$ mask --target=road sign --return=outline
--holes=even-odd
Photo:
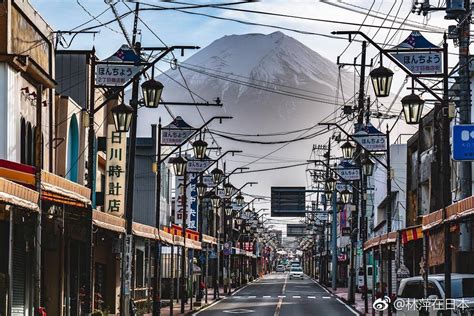
[[[453,137],[452,146],[453,159],[459,161],[474,161],[474,125],[454,125],[453,128],[452,139]]]
[[[224,242],[223,249],[223,254],[227,256],[232,254],[232,242],[226,242],[225,244]]]
[[[199,173],[205,170],[211,165],[215,162],[214,161],[205,159],[206,160],[195,159],[191,159],[187,161],[187,172],[190,173]]]

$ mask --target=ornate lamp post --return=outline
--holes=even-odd
[[[121,103],[113,108],[111,111],[113,115],[114,122],[116,131],[121,133],[125,133],[129,131],[129,130],[134,112],[133,108],[130,106],[123,103]]]

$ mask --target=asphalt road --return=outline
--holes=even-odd
[[[198,316],[233,315],[280,316],[321,315],[327,316],[346,315],[359,315],[353,310],[312,280],[305,276],[305,280],[288,280],[288,273],[273,273],[243,288],[232,295],[221,300],[217,303],[196,313]]]

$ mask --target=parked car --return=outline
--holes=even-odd
[[[474,314],[474,274],[462,274],[452,273],[451,278],[451,298],[455,299],[455,305],[457,309],[461,304],[461,298],[465,304],[462,310],[458,310],[459,314],[465,315],[470,315]],[[423,280],[421,276],[406,278],[401,280],[397,295],[397,300],[402,300],[406,302],[410,301],[419,300],[424,297],[424,287]],[[427,289],[428,299],[433,300],[445,300],[444,283],[444,274],[434,274],[428,276],[428,287]],[[411,305],[405,303],[401,309],[397,311],[397,315],[410,316],[418,316],[420,312]],[[435,309],[433,305],[429,309],[429,315],[439,315],[439,308]]]
[[[299,267],[293,266],[295,267],[291,267],[289,275],[289,279],[304,279],[304,276],[303,271],[301,267]]]
[[[278,265],[276,268],[276,272],[281,273],[281,272],[285,272],[285,266],[283,265]]]

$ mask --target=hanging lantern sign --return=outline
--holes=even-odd
[[[429,42],[419,31],[413,31],[404,41],[390,50],[390,54],[406,67],[411,72],[415,74],[439,74],[443,72],[442,61],[442,53],[436,50],[441,48]]]
[[[161,145],[168,146],[179,146],[197,130],[191,126],[184,121],[180,116],[177,116],[170,124],[162,128],[161,135]]]
[[[380,131],[371,124],[361,126],[358,128],[356,128],[357,131],[352,137],[362,148],[368,151],[373,152],[377,152],[386,151],[387,149],[386,135]]]

